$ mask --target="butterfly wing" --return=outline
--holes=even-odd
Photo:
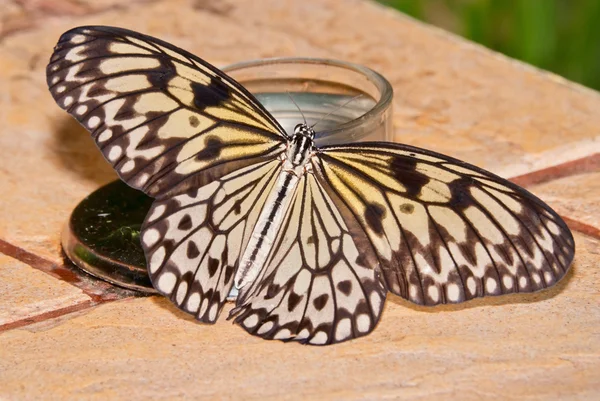
[[[67,111],[89,130],[101,151],[124,181],[154,197],[163,196],[167,193],[183,192],[188,188],[199,187],[238,168],[271,158],[284,150],[287,139],[284,130],[254,97],[238,83],[196,56],[160,40],[128,30],[109,27],[89,26],[72,29],[61,36],[47,67],[47,81],[51,93],[58,105]]]
[[[364,143],[345,146],[323,147],[313,161],[315,173],[327,182],[333,196],[341,200],[359,222],[377,253],[381,270],[390,291],[418,304],[454,303],[482,296],[535,291],[551,286],[565,275],[574,256],[574,243],[572,235],[565,223],[552,209],[526,190],[486,171],[447,156],[404,145],[389,143]]]
[[[203,187],[162,200],[155,200],[142,227],[141,242],[147,258],[150,277],[156,289],[183,310],[194,315],[200,321],[212,323],[216,320],[231,288],[241,250],[245,247],[263,206],[281,168],[281,161],[275,160],[245,167],[218,179]]]
[[[248,290],[243,289],[238,298],[236,307],[229,316],[251,333],[267,339],[295,340],[318,345],[336,343],[365,335],[372,331],[379,319],[385,299],[386,290],[378,269],[373,268],[377,263],[376,253],[359,226],[345,207],[335,205],[332,198],[312,174],[308,173],[302,177],[289,210],[276,237],[273,249],[264,268]]]

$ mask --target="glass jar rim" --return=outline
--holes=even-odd
[[[256,59],[234,63],[221,68],[225,73],[229,73],[245,69],[282,64],[301,64],[328,66],[346,69],[362,75],[379,91],[379,99],[375,99],[376,103],[372,108],[357,118],[343,123],[334,128],[321,131],[323,135],[335,135],[342,132],[351,132],[366,123],[380,119],[391,106],[393,98],[393,89],[390,83],[384,76],[368,67],[350,62],[335,59],[302,57],[276,57],[272,58]]]

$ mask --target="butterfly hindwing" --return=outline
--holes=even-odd
[[[76,28],[62,35],[47,66],[47,79],[51,94],[59,105],[71,114],[90,132],[105,157],[125,182],[157,198],[168,192],[182,192],[188,188],[201,186],[241,166],[249,164],[248,160],[258,157],[269,158],[283,150],[287,139],[283,130],[275,120],[246,89],[217,69],[193,55],[158,39],[120,28],[90,26]]]
[[[347,206],[360,223],[377,252],[387,286],[392,292],[418,304],[454,303],[482,296],[535,291],[551,286],[564,276],[574,256],[574,242],[571,233],[561,218],[543,202],[525,190],[491,173],[447,156],[404,145],[389,143],[364,143],[321,148],[318,157],[313,158],[314,169],[320,172],[333,191]]]
[[[236,171],[196,190],[192,190],[167,199],[154,201],[141,231],[141,242],[145,252],[150,276],[155,288],[185,311],[194,315],[200,321],[212,323],[216,320],[232,286],[240,252],[244,247],[258,218],[258,214],[281,169],[280,160],[261,162]]]
[[[312,174],[308,173],[302,177],[282,227],[276,237],[274,248],[262,272],[249,289],[243,291],[238,298],[237,305],[230,317],[251,333],[267,339],[295,340],[316,345],[336,343],[365,335],[372,331],[378,321],[384,303],[386,291],[377,264],[376,255],[361,229],[350,217],[343,218],[339,209]]]

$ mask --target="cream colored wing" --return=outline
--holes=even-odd
[[[308,173],[302,177],[288,213],[274,243],[274,247],[265,267],[249,289],[239,295],[236,308],[231,312],[230,317],[252,334],[268,339],[293,340],[316,345],[331,344],[366,335],[373,330],[379,319],[385,299],[386,291],[377,263],[376,253],[366,238],[363,231],[345,207],[337,207],[330,196],[312,174]]]
[[[529,192],[493,174],[458,160],[432,152],[404,145],[389,143],[364,143],[345,146],[332,146],[324,148],[312,159],[315,175],[326,182],[334,198],[341,200],[359,222],[378,255],[379,265],[390,291],[418,304],[454,303],[482,296],[535,291],[552,286],[566,274],[573,258],[575,247],[572,235],[565,223],[551,208]]]
[[[276,160],[252,165],[236,171],[218,179],[203,187],[162,200],[155,201],[147,216],[141,232],[141,242],[146,255],[150,277],[156,289],[171,300],[179,308],[194,315],[200,321],[212,323],[216,320],[230,291],[237,268],[240,251],[245,247],[267,197],[281,169],[281,162]]]
[[[62,35],[47,66],[47,80],[51,94],[59,105],[79,121],[91,134],[104,155],[124,181],[154,197],[158,197],[203,185],[236,169],[259,161],[273,158],[284,150],[287,137],[278,123],[246,89],[217,69],[194,55],[160,40],[128,30],[110,27],[88,26],[73,29]]]

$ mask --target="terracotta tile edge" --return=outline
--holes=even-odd
[[[10,243],[0,239],[0,252],[10,257],[20,261],[57,279],[63,281],[80,289],[86,295],[90,297],[92,302],[99,303],[107,302],[128,297],[131,295],[125,293],[121,294],[115,291],[116,287],[104,281],[97,279],[87,279],[63,265],[60,265],[46,259]]]
[[[92,300],[88,300],[77,304],[53,310],[29,317],[0,325],[0,333],[6,331],[55,318],[76,312],[88,309],[99,304],[99,303]]]
[[[565,216],[560,216],[567,224],[571,230],[576,231],[597,239],[600,239],[600,229],[598,228],[579,221]]]
[[[585,157],[531,172],[508,179],[518,185],[525,187],[545,183],[554,180],[574,175],[590,172],[600,171],[600,153],[596,153]]]

